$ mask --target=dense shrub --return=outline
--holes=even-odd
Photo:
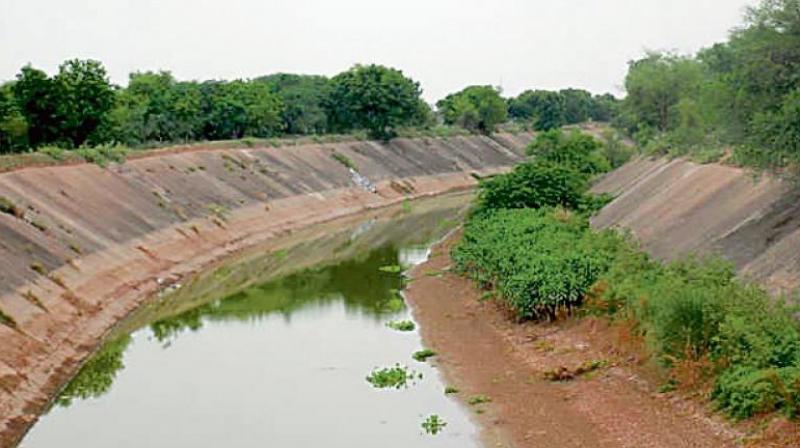
[[[593,175],[606,172],[611,169],[611,165],[605,156],[603,143],[591,136],[576,130],[566,134],[558,129],[540,133],[526,150],[527,154],[538,160],[544,160],[556,163],[561,166],[570,167],[585,175]]]
[[[613,233],[593,234],[585,217],[559,209],[539,209],[501,210],[473,218],[466,226],[462,242],[451,254],[457,269],[484,285],[494,287],[505,302],[523,318],[553,318],[559,310],[570,311],[581,304],[586,291],[609,267],[619,242]]]
[[[560,206],[577,209],[587,201],[584,195],[587,185],[586,177],[573,168],[547,161],[535,161],[518,165],[514,170],[509,173],[492,178],[482,183],[478,200],[478,210],[508,209],[521,208],[537,208],[551,206]]]
[[[588,310],[624,318],[642,338],[660,365],[677,373],[694,368],[693,376],[711,381],[714,399],[720,409],[737,419],[780,409],[790,415],[800,414],[800,327],[795,319],[795,308],[771,297],[765,290],[737,279],[733,265],[719,258],[689,257],[665,264],[649,257],[631,239],[612,231],[596,232],[589,227],[586,214],[603,202],[586,191],[590,178],[610,166],[603,162],[603,146],[589,137],[547,131],[532,144],[529,152],[535,159],[482,184],[476,211],[466,223],[462,241],[452,252],[455,269],[490,289],[523,319],[554,318],[561,311],[570,312],[589,299]],[[681,377],[675,373],[672,381]]]
[[[631,245],[625,250],[619,250],[613,264],[601,281],[601,308],[616,313],[624,312],[625,316],[638,323],[638,329],[659,360],[667,367],[683,361],[709,360],[712,364],[712,375],[717,374],[713,396],[719,407],[732,416],[743,419],[757,413],[781,409],[793,415],[799,411],[797,397],[800,389],[800,333],[792,309],[779,300],[773,299],[761,288],[743,283],[735,278],[732,265],[718,258],[690,258],[665,265],[651,260]]]
[[[446,124],[457,125],[472,130],[488,134],[493,133],[498,125],[506,121],[508,116],[507,105],[501,96],[499,90],[491,86],[470,86],[437,102],[437,108]]]
[[[748,10],[744,23],[732,32],[728,40],[703,49],[692,57],[667,53],[651,53],[631,63],[624,84],[627,95],[614,122],[638,141],[644,144],[661,135],[669,144],[669,152],[710,160],[731,149],[740,153],[731,161],[761,168],[796,167],[800,162],[800,79],[797,75],[800,68],[800,3],[796,0],[763,0]]]
[[[719,408],[731,416],[738,419],[747,418],[754,415],[781,410],[794,418],[800,411],[800,367],[757,369],[750,367],[736,367],[722,373],[716,383],[712,396],[718,404]]]

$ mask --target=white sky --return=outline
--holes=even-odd
[[[641,56],[645,49],[669,49],[688,53],[726,38],[729,29],[739,24],[744,7],[758,0],[312,0],[0,0],[0,80],[10,80],[27,62],[52,73],[63,60],[74,57],[99,59],[105,64],[113,82],[125,85],[129,71],[170,69],[178,79],[248,78],[280,71],[332,75],[358,62],[395,66],[422,83],[425,98],[432,101],[471,84],[501,85],[508,96],[529,88],[581,87],[597,93],[608,91],[619,95],[628,60]]]

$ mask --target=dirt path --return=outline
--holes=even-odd
[[[450,264],[449,249],[459,235],[455,235],[433,248],[431,258],[411,272],[413,280],[405,293],[421,326],[424,342],[440,354],[436,359],[448,382],[459,389],[458,398],[474,410],[486,447],[628,447],[632,448],[655,447],[671,448],[690,447],[737,447],[743,435],[719,418],[694,403],[656,393],[656,385],[650,384],[626,364],[636,364],[634,359],[622,360],[609,342],[613,330],[599,320],[582,319],[556,324],[517,324],[494,302],[480,300],[481,294],[470,281],[447,272]],[[603,367],[570,381],[554,382],[543,379],[543,372],[562,367],[572,369],[588,361],[602,361]],[[477,395],[486,395],[492,402],[471,406],[467,401]]]

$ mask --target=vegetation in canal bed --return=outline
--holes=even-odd
[[[459,389],[453,386],[446,386],[444,391],[445,395],[457,394],[460,392]]]
[[[652,259],[625,235],[610,231],[594,231],[588,224],[588,214],[606,199],[592,198],[586,191],[590,178],[611,165],[598,160],[608,152],[577,137],[549,133],[540,135],[529,151],[537,154],[537,161],[527,163],[512,172],[482,183],[476,209],[466,222],[462,242],[452,252],[455,270],[475,280],[496,299],[505,302],[522,319],[553,319],[579,310],[623,322],[640,339],[677,388],[709,387],[711,398],[719,409],[738,419],[779,410],[790,416],[800,415],[800,326],[794,316],[796,309],[780,298],[774,299],[760,287],[736,278],[733,266],[718,258],[689,256],[666,264]],[[539,178],[562,179],[557,187],[543,192]],[[600,364],[580,368],[581,372],[598,369]],[[561,371],[552,373],[553,379],[564,379]]]
[[[470,406],[474,406],[482,404],[489,403],[492,401],[491,398],[485,395],[475,395],[468,398],[467,402]]]
[[[436,352],[430,349],[425,349],[414,352],[412,355],[413,359],[419,362],[424,362],[428,359],[432,357],[436,356]]]
[[[447,424],[441,417],[435,414],[432,414],[423,421],[421,425],[424,430],[426,434],[435,435],[442,431]]]
[[[378,268],[381,272],[397,274],[403,271],[403,267],[397,264],[393,264],[391,265],[385,265]]]
[[[401,321],[391,321],[386,324],[386,326],[394,330],[404,332],[408,332],[413,331],[416,327],[413,321],[407,320],[403,320]]]
[[[588,374],[608,365],[608,362],[604,360],[590,360],[582,363],[578,366],[574,368],[570,368],[563,366],[553,369],[544,371],[543,376],[546,380],[553,381],[570,381],[582,375]]]
[[[421,379],[423,374],[408,370],[408,367],[397,364],[395,366],[378,369],[374,369],[366,378],[367,382],[380,389],[389,388],[399,389],[408,387],[408,383],[416,378]]]

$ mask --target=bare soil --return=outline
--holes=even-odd
[[[692,399],[685,393],[658,393],[664,379],[634,350],[624,346],[624,329],[599,318],[571,318],[555,323],[519,323],[495,301],[487,300],[472,282],[450,272],[449,250],[461,235],[455,234],[433,248],[430,260],[411,271],[412,282],[405,293],[420,324],[424,343],[439,354],[435,359],[450,385],[458,389],[457,398],[475,412],[475,418],[482,429],[482,439],[486,447],[628,447],[632,448],[727,447],[747,446],[774,447],[800,446],[797,425],[775,416],[746,424],[735,424],[714,413],[703,399]],[[490,399],[489,403],[473,404],[478,396]],[[564,379],[555,382],[546,377]]]

